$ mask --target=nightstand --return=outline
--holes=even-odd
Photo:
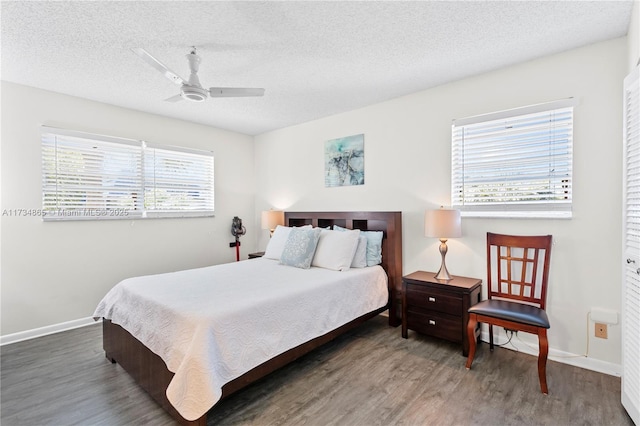
[[[263,251],[261,252],[249,253],[248,256],[249,259],[259,258],[263,256],[266,253]]]
[[[449,281],[439,280],[435,278],[436,273],[430,272],[418,271],[403,277],[402,288],[402,337],[407,338],[409,329],[427,335],[462,344],[464,357],[468,355],[469,345],[467,334],[468,308],[480,301],[482,280],[473,278],[455,276]],[[478,325],[476,333],[478,339],[480,329]]]

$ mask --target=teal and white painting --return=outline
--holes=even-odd
[[[364,134],[360,134],[341,138],[329,140],[325,142],[325,187],[364,185]]]

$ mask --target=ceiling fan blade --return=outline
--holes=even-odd
[[[241,97],[260,96],[264,96],[265,89],[261,88],[236,88],[214,87],[209,88],[209,93],[211,97]]]
[[[163,101],[168,102],[174,102],[172,103],[178,102],[183,100],[183,98],[181,94],[179,94],[168,98]]]
[[[186,83],[186,81],[168,68],[162,63],[155,58],[149,53],[145,50],[141,48],[132,48],[131,50],[135,53],[150,65],[162,73],[166,77],[176,84],[181,85]]]

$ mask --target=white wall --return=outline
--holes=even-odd
[[[3,215],[1,219],[1,335],[5,335],[89,317],[99,301],[114,284],[129,276],[158,273],[234,261],[236,252],[227,244],[233,240],[230,231],[232,217],[237,215],[246,220],[249,235],[243,239],[242,256],[255,249],[255,237],[249,236],[253,233],[254,193],[253,137],[200,125],[125,109],[10,83],[2,82],[2,127],[1,210],[41,208],[41,145],[39,127],[45,125],[129,138],[143,139],[157,143],[212,150],[215,156],[216,218],[51,222],[43,222],[39,217],[19,217]]]
[[[450,127],[452,119],[571,97],[578,98],[574,122],[574,217],[570,220],[533,220],[463,219],[463,238],[450,240],[447,266],[453,274],[485,278],[485,236],[487,231],[518,234],[554,234],[548,310],[552,326],[549,337],[552,350],[582,355],[586,349],[587,314],[593,306],[620,311],[621,211],[621,87],[627,68],[627,39],[620,38],[533,61],[442,86],[372,106],[257,136],[255,150],[256,176],[256,212],[271,207],[293,210],[397,210],[403,211],[403,269],[405,274],[418,270],[438,270],[440,259],[437,240],[424,237],[423,220],[424,210],[450,204]],[[365,133],[365,186],[325,188],[323,178],[323,149],[325,140],[360,133]],[[590,356],[606,363],[620,365],[620,325],[609,328],[609,340],[591,338]],[[258,244],[262,249],[269,239],[263,234]]]

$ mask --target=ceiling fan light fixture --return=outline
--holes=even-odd
[[[181,96],[185,99],[191,101],[197,102],[201,102],[207,99],[209,93],[205,89],[197,87],[193,87],[183,86],[181,92]]]
[[[135,47],[132,51],[154,68],[159,71],[173,83],[181,86],[180,93],[164,100],[168,102],[176,102],[183,99],[193,102],[202,102],[211,97],[231,97],[264,96],[264,88],[213,87],[209,89],[202,88],[197,74],[200,63],[200,58],[196,53],[196,48],[193,46],[191,52],[186,55],[189,62],[191,72],[188,80],[184,79],[169,69],[161,62],[144,49]]]

